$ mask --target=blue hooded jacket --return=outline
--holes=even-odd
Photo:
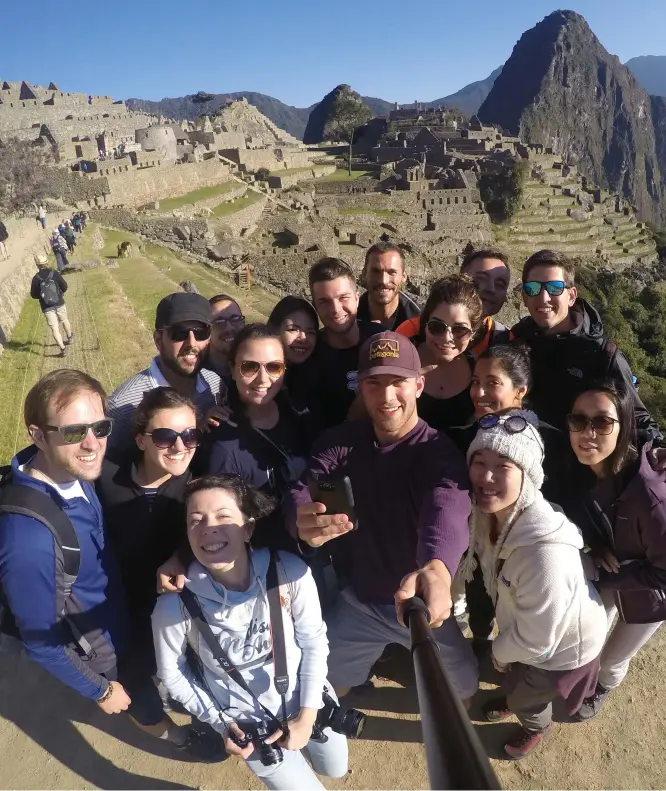
[[[0,514],[0,583],[28,656],[57,678],[86,697],[97,699],[107,690],[108,682],[100,675],[116,669],[116,654],[120,653],[125,625],[125,599],[115,563],[105,543],[102,511],[93,484],[80,482],[87,499],[79,497],[66,500],[51,486],[22,472],[20,468],[34,458],[38,449],[32,446],[20,452],[11,462],[11,482],[35,488],[48,495],[62,508],[73,524],[80,547],[80,569],[69,598],[63,602],[63,567],[55,548],[55,541],[49,529],[38,520],[19,514]],[[67,622],[61,618],[63,607],[81,634],[88,640],[94,652],[93,658],[85,657],[76,644]]]

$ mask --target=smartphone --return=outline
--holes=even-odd
[[[353,492],[349,476],[330,476],[310,473],[308,477],[308,486],[310,495],[313,502],[319,502],[325,505],[327,514],[346,514],[353,526],[353,531],[358,529]]]

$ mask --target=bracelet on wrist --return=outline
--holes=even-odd
[[[106,690],[101,697],[96,700],[97,704],[101,704],[110,698],[113,693],[113,683],[109,682]]]

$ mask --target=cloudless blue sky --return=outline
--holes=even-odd
[[[259,91],[296,106],[310,106],[340,83],[348,83],[361,94],[402,102],[437,99],[485,76],[507,59],[521,34],[559,6],[582,13],[604,46],[623,61],[642,54],[666,55],[666,0],[573,0],[566,6],[551,0],[453,0],[420,0],[329,0],[114,0],[107,2],[58,3],[51,0],[0,0],[0,79],[23,80],[44,85],[53,80],[65,91],[151,99],[179,96],[202,90],[213,92]]]

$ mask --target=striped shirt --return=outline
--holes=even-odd
[[[113,429],[107,444],[107,453],[112,460],[121,457],[132,448],[132,419],[134,411],[141,401],[145,392],[158,387],[171,387],[161,371],[157,362],[159,358],[155,357],[148,368],[132,377],[118,387],[109,397],[107,415],[114,420]],[[216,398],[221,388],[225,391],[225,386],[218,375],[212,371],[202,368],[198,373],[194,400],[197,406],[200,418],[204,416],[208,410],[216,404]]]

